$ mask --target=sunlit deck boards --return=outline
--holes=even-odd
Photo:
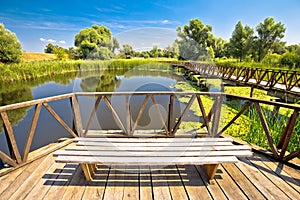
[[[108,168],[107,166],[99,165],[95,177],[95,181],[91,183],[85,181],[80,165],[76,164],[71,164],[55,163],[53,155],[51,154],[0,178],[0,199],[227,199],[225,198],[234,199],[300,199],[300,171],[273,161],[259,154],[254,154],[254,157],[242,159],[236,164],[224,164],[220,165],[212,184],[208,184],[207,180],[201,167],[193,165],[176,166],[174,165],[165,167],[157,166],[144,166],[140,167],[136,166],[119,166],[115,168]]]

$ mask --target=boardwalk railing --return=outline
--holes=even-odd
[[[300,74],[298,71],[290,70],[282,70],[255,68],[244,67],[222,66],[211,64],[184,62],[178,63],[174,63],[169,63],[173,65],[173,66],[182,67],[193,72],[203,75],[213,76],[228,80],[240,82],[247,85],[257,86],[264,89],[273,89],[288,92],[299,95],[300,91],[295,91],[294,88],[300,88]]]
[[[103,93],[96,92],[92,93],[74,93],[57,96],[14,104],[0,107],[1,116],[4,126],[4,130],[10,153],[10,155],[0,151],[0,159],[10,165],[15,166],[22,164],[28,160],[28,156],[32,142],[39,119],[41,109],[43,106],[72,137],[85,136],[88,132],[97,112],[101,112],[98,107],[102,101],[107,107],[113,116],[116,123],[122,132],[129,137],[132,137],[137,129],[142,116],[145,112],[146,105],[150,103],[154,106],[156,115],[161,123],[162,131],[164,131],[167,137],[174,137],[176,134],[184,117],[190,109],[193,104],[198,106],[202,117],[201,123],[207,130],[207,134],[212,137],[221,135],[224,132],[241,116],[254,104],[265,134],[267,138],[269,146],[273,156],[281,160],[288,161],[300,155],[300,148],[287,154],[287,149],[293,134],[297,134],[297,138],[300,133],[294,130],[296,122],[300,120],[299,115],[300,107],[282,103],[261,100],[220,93],[215,93],[201,92],[197,93],[175,92],[118,92],[120,93],[107,92]],[[35,108],[22,156],[16,141],[14,133],[7,111],[31,106]],[[262,104],[283,108],[290,109],[292,113],[289,118],[277,144],[273,140],[265,115],[262,109]],[[225,97],[231,99],[242,100],[244,103],[236,115],[226,124],[220,128],[220,119]],[[48,103],[56,101],[69,99],[72,110],[73,127],[69,127],[66,123]],[[82,112],[80,102],[80,98],[88,98],[93,100],[93,108],[88,116],[82,116]],[[174,100],[181,97],[189,98],[188,102],[178,115],[174,116]],[[135,119],[133,119],[132,107],[137,105],[130,104],[130,98],[137,96],[143,97],[143,102],[139,108]],[[125,111],[125,117],[120,114],[116,108],[116,105],[112,104],[112,97],[119,97],[124,99],[122,106]],[[163,117],[162,110],[162,106],[156,101],[160,95],[168,98],[168,105],[166,109],[167,115]],[[213,102],[211,108],[203,104],[203,100],[204,96],[208,96]],[[82,122],[82,117],[88,119],[84,125]]]

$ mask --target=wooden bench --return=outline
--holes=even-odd
[[[96,170],[96,165],[100,163],[106,165],[135,165],[139,166],[144,165],[183,165],[188,164],[203,165],[209,180],[213,179],[216,171],[220,163],[233,163],[238,162],[237,157],[247,157],[252,155],[251,148],[246,145],[233,145],[232,139],[228,138],[79,138],[81,137],[72,139],[76,142],[76,145],[68,147],[64,150],[55,151],[54,156],[58,156],[55,162],[66,163],[77,163],[81,164],[85,176],[88,181],[93,180],[93,176]]]

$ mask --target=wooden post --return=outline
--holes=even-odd
[[[77,136],[73,131],[59,116],[48,104],[49,103],[43,103],[44,106],[48,111],[57,121],[59,123],[74,137],[78,137]]]
[[[247,104],[245,104],[239,113],[235,115],[235,117],[229,122],[228,123],[225,127],[221,128],[223,129],[217,134],[219,135],[223,133],[229,126],[235,122],[235,120],[241,116],[241,115],[254,103],[249,101]]]
[[[93,179],[93,174],[90,169],[89,164],[81,164],[82,169],[85,177],[87,181],[92,181]]]
[[[162,115],[160,111],[156,101],[153,95],[150,95],[151,98],[154,106],[159,117],[164,128],[166,132],[166,135],[169,135],[168,129],[165,123],[165,120],[164,120]]]
[[[133,134],[142,116],[144,110],[148,101],[149,97],[147,94],[140,109],[136,119],[132,130],[132,134]]]
[[[112,114],[114,117],[117,123],[121,128],[124,132],[124,133],[128,135],[127,130],[124,126],[117,113],[111,104],[106,96],[104,96],[104,99],[103,97],[105,103],[112,113]]]
[[[218,165],[220,164],[206,164],[203,166],[209,181],[213,179],[218,168]]]
[[[7,155],[1,151],[0,152],[0,159],[5,162],[11,166],[15,167],[16,165],[17,167],[17,163],[11,158]]]
[[[299,111],[296,111],[296,109],[290,118],[290,119],[287,126],[286,127],[284,131],[284,134],[281,135],[284,137],[281,137],[279,145],[281,147],[282,144],[282,148],[280,154],[280,158],[283,158],[287,149],[289,143],[292,135],[297,118],[299,114]]]
[[[85,131],[83,134],[83,136],[86,136],[87,133],[91,124],[92,123],[98,107],[102,98],[102,94],[100,97],[99,95],[96,101],[93,109],[90,116],[86,126]]]
[[[281,133],[281,137],[278,143],[277,147],[278,149],[282,149],[282,147],[286,138],[288,131],[289,127],[291,126],[292,120],[295,120],[295,116],[293,115],[296,115],[296,111],[294,111],[294,112],[289,119],[289,121],[288,121],[284,130],[282,134]]]
[[[13,130],[11,124],[9,120],[6,112],[1,112],[1,116],[4,124],[4,129],[6,136],[8,145],[9,145],[11,153],[13,158],[15,158],[18,164],[22,163],[22,160],[19,151],[14,135]]]
[[[38,117],[39,119],[40,112],[42,105],[41,103],[36,105],[35,110],[34,117],[33,115],[32,121],[27,138],[27,141],[26,141],[24,149],[23,162],[27,161],[28,156],[32,142],[34,135],[36,127],[38,122]]]
[[[263,127],[268,140],[268,142],[270,146],[272,152],[274,156],[278,157],[278,152],[276,146],[275,147],[274,142],[271,136],[271,134],[265,118],[261,107],[258,102],[255,102],[255,105]]]
[[[221,111],[222,104],[222,100],[221,96],[216,96],[215,102],[216,100],[216,105],[214,115],[212,122],[212,129],[211,133],[213,137],[217,135],[218,134],[218,130],[220,121]]]
[[[174,109],[173,111],[174,103],[174,97],[175,97],[172,93],[170,96],[169,106],[168,121],[168,127],[169,135],[172,135],[172,127],[173,113]]]
[[[75,130],[78,136],[81,137],[83,136],[83,131],[81,118],[80,109],[77,97],[75,94],[71,97],[71,103],[73,112],[74,120]]]
[[[182,119],[184,115],[189,109],[194,101],[196,97],[195,93],[194,96],[193,94],[190,100],[185,108],[183,112],[179,118],[173,129],[173,133],[171,134],[175,135],[182,121]]]
[[[200,97],[200,95],[196,95],[197,97],[198,103],[203,117],[204,125],[206,126],[208,133],[208,135],[211,135],[211,131],[209,123],[209,120],[206,114],[205,109],[203,105],[202,101]]]
[[[251,86],[250,97],[251,99],[253,96],[254,88],[255,87]]]
[[[132,136],[133,135],[131,131],[131,115],[129,101],[129,97],[130,96],[126,95],[126,127],[128,136]]]

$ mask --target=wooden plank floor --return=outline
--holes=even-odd
[[[219,166],[214,180],[209,184],[201,166],[190,165],[174,166],[152,166],[148,167],[130,166],[123,166],[109,167],[102,165],[98,165],[95,181],[91,183],[85,181],[81,167],[76,164],[69,164],[55,163],[54,158],[52,154],[35,161],[4,176],[0,177],[0,200],[13,199],[110,199],[108,200],[119,199],[195,199],[300,199],[300,171],[269,159],[259,154],[255,153],[253,157],[242,159],[237,164],[224,164]]]

